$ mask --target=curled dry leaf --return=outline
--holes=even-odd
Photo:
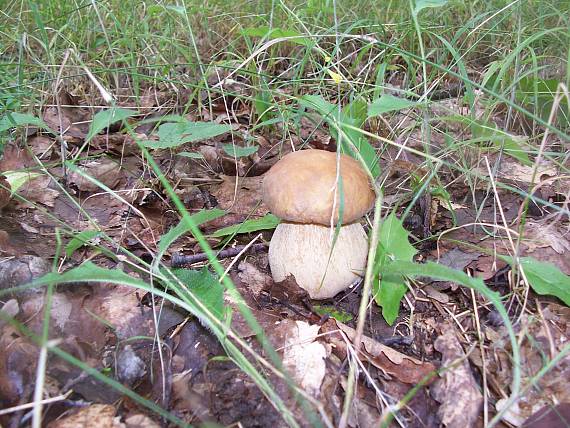
[[[6,318],[14,318],[18,314],[20,310],[18,302],[16,299],[10,299],[1,306],[0,311],[1,314],[0,319],[0,329],[7,323]]]
[[[465,354],[456,336],[452,326],[446,325],[443,329],[443,334],[435,341],[434,346],[442,355],[442,367],[446,368],[440,379],[436,381],[431,389],[432,396],[441,404],[438,413],[443,425],[450,427],[470,427],[474,426],[478,418],[483,400],[482,395],[472,373]]]
[[[131,135],[122,133],[112,133],[114,134],[95,135],[90,142],[92,148],[104,150],[106,152],[112,152],[119,153],[124,156],[126,155],[130,155],[137,152],[138,147],[135,141]],[[147,136],[143,134],[137,134],[136,138],[140,140],[148,140]]]
[[[388,375],[393,376],[402,382],[408,384],[417,384],[436,370],[435,365],[429,362],[424,362],[408,356],[376,341],[376,340],[363,335],[362,340],[363,349],[361,351],[360,359],[371,363],[380,370]],[[348,326],[336,320],[328,320],[326,324],[326,331],[330,332],[337,329],[342,330],[351,341],[354,336],[356,331]],[[344,355],[338,355],[343,359],[346,354],[346,344],[340,335],[336,334],[327,335],[334,344],[336,352],[340,351]]]
[[[120,339],[125,339],[135,336],[152,336],[154,332],[152,317],[151,312],[140,306],[140,301],[137,290],[127,286],[118,285],[114,286],[108,285],[109,289],[103,294],[102,298],[98,303],[99,308],[96,313],[111,324],[115,328],[115,332]]]
[[[85,125],[74,123],[73,118],[63,108],[59,113],[57,107],[50,107],[44,111],[43,118],[44,122],[53,130],[61,134],[64,140],[74,143],[79,143],[86,135],[86,129]]]
[[[28,283],[37,278],[45,274],[51,269],[51,265],[43,258],[29,255],[31,256],[23,256],[4,261],[0,265],[0,289],[6,289],[16,287]],[[32,295],[37,293],[37,290],[33,289],[29,289],[21,292],[22,295]]]
[[[17,171],[26,168],[30,168],[34,166],[34,162],[32,158],[29,153],[25,150],[23,150],[13,143],[9,143],[4,145],[2,159],[0,159],[0,171]]]

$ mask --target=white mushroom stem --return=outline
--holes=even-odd
[[[330,298],[347,288],[354,282],[364,275],[368,249],[368,238],[362,226],[358,223],[349,224],[341,227],[336,241],[333,245],[334,230],[327,226],[308,224],[284,223],[278,225],[271,240],[269,250],[269,262],[273,278],[277,283],[285,280],[287,276],[293,275],[298,285],[307,291],[312,299],[323,299]]]

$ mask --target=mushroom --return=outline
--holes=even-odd
[[[357,161],[346,155],[340,155],[340,171],[337,175],[337,153],[320,150],[306,150],[287,154],[265,174],[262,187],[264,202],[274,214],[282,220],[274,232],[269,249],[269,263],[274,281],[280,282],[292,275],[299,286],[308,292],[312,299],[329,299],[348,287],[362,276],[365,269],[368,250],[368,238],[361,224],[357,222],[371,207],[375,198],[368,176]],[[335,227],[338,222],[342,188],[343,195],[342,225],[333,246]],[[338,185],[342,177],[342,187]]]

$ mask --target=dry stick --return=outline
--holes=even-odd
[[[57,137],[60,143],[60,150],[62,166],[62,170],[65,182],[67,182],[67,171],[65,163],[66,158],[67,154],[67,142],[64,140],[63,135],[65,131],[63,127],[63,120],[62,109],[60,101],[59,92],[59,84],[60,86],[63,71],[70,54],[70,50],[68,48],[65,52],[63,60],[56,78],[56,81],[54,85],[54,94],[55,98],[59,124],[59,131]]]
[[[357,328],[353,339],[353,343],[355,350],[353,355],[357,356],[360,349],[367,309],[372,287],[374,263],[379,239],[380,229],[381,206],[383,197],[381,191],[378,191],[375,206],[372,231],[371,234],[372,238],[368,254],[368,260],[364,284],[359,308]],[[354,393],[354,389],[356,380],[356,364],[350,364],[344,403],[343,410],[339,424],[339,428],[346,428],[348,421],[348,416]]]
[[[220,277],[219,282],[221,283],[225,277],[232,268],[235,265],[242,255],[248,251],[250,247],[252,247],[254,242],[258,239],[262,237],[262,233],[259,233],[256,237],[247,244],[236,256],[231,262]]]
[[[482,331],[480,322],[478,306],[476,298],[474,289],[470,289],[471,297],[473,306],[473,310],[477,331],[478,344],[480,349],[482,365],[482,380],[483,397],[484,401],[483,408],[483,418],[484,426],[488,426],[489,416],[488,406],[489,402],[489,395],[487,377],[487,368],[485,356],[484,339]]]
[[[17,412],[31,408],[35,405],[35,402],[31,402],[13,407],[2,409],[0,409],[0,415],[4,415],[12,413]],[[60,401],[65,400],[75,391],[70,390],[66,393],[55,397],[41,400],[41,404],[49,404]]]
[[[177,268],[208,260],[206,253],[199,253],[194,255],[186,256],[178,254],[173,254],[171,261],[171,267]],[[221,251],[216,255],[218,259],[233,257],[237,255],[242,251],[247,248],[247,245],[240,245],[235,247],[229,248]],[[249,251],[255,253],[265,251],[267,248],[267,244],[263,243],[259,243],[250,246]]]

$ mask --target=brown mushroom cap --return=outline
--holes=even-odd
[[[305,150],[291,153],[282,158],[265,174],[263,182],[263,200],[272,213],[284,220],[291,222],[330,225],[333,208],[337,175],[337,153],[320,150]],[[368,176],[357,161],[346,155],[340,154],[340,172],[344,194],[343,224],[351,223],[364,215],[371,207],[375,197]],[[333,221],[338,222],[338,211],[340,204],[340,196],[338,192]]]

